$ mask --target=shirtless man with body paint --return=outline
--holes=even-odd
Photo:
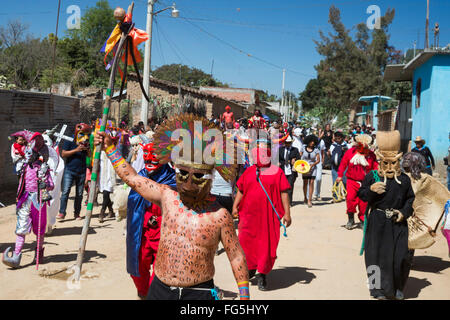
[[[149,179],[138,175],[135,171],[122,157],[113,144],[112,138],[104,133],[98,133],[95,138],[95,145],[102,144],[117,173],[124,182],[149,201],[161,207],[162,213],[161,234],[157,257],[154,265],[155,277],[149,289],[148,299],[211,299],[215,296],[213,291],[214,287],[213,278],[215,273],[214,262],[215,253],[221,240],[229,260],[239,289],[241,301],[249,299],[248,270],[244,253],[239,243],[234,227],[231,215],[215,201],[207,201],[210,196],[212,170],[206,169],[193,165],[175,164],[177,188],[178,192],[165,185],[161,185]]]

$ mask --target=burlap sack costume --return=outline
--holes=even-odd
[[[445,186],[441,184],[438,180],[427,174],[421,173],[421,179],[414,179],[410,173],[407,173],[410,177],[413,190],[415,194],[415,199],[413,204],[414,214],[407,220],[408,224],[408,230],[409,234],[408,239],[408,245],[410,249],[424,249],[429,247],[435,243],[436,230],[443,215],[446,202],[450,199],[450,193]]]
[[[410,178],[412,187],[415,194],[415,199],[413,205],[414,212],[412,216],[407,219],[408,227],[408,245],[410,249],[424,249],[429,247],[435,243],[436,230],[443,214],[445,204],[450,198],[450,193],[445,186],[440,183],[436,178],[424,173],[419,173],[420,177],[414,178],[411,173],[415,168],[410,167],[421,165],[415,161],[403,161],[408,163],[408,168],[403,167]],[[400,161],[402,156],[400,152],[400,135],[399,131],[391,131],[389,132],[377,132],[377,143],[379,148],[376,152],[378,158],[380,162],[379,171],[380,176],[386,178],[393,178],[397,180],[397,176],[401,173]],[[405,158],[411,159],[405,154]]]

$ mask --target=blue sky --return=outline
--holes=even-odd
[[[295,93],[302,91],[309,80],[316,75],[314,67],[322,58],[316,52],[313,40],[319,39],[319,30],[326,32],[331,31],[328,21],[328,10],[332,3],[341,10],[342,20],[348,29],[361,22],[365,22],[369,16],[366,12],[368,5],[378,5],[383,15],[387,8],[395,8],[396,16],[391,27],[391,44],[402,51],[413,46],[413,41],[417,40],[418,48],[423,48],[425,35],[426,0],[253,0],[175,0],[181,19],[170,18],[170,11],[163,12],[156,17],[153,32],[152,64],[153,68],[164,64],[181,63],[200,68],[209,74],[214,59],[213,76],[221,81],[229,83],[234,87],[263,89],[281,96],[282,68],[286,68],[285,88]],[[36,36],[45,36],[55,31],[58,0],[23,0],[3,2],[0,11],[0,25],[11,19],[20,19],[30,25],[30,31]],[[450,43],[450,0],[430,0],[430,44],[433,40],[432,28],[437,21],[440,25],[440,45],[444,46]],[[66,21],[70,15],[65,12],[70,5],[78,5],[83,13],[87,7],[95,4],[96,0],[62,0],[59,33],[60,38],[66,29]],[[135,0],[134,20],[138,28],[146,30],[146,0]],[[116,0],[109,0],[111,7],[121,6],[126,8],[132,1]],[[157,0],[156,9],[162,9],[172,4],[174,0]],[[207,31],[209,35],[200,29]]]

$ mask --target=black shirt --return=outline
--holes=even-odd
[[[429,148],[425,146],[420,149],[419,149],[416,147],[411,150],[413,152],[415,152],[421,154],[425,159],[427,167],[430,167],[430,162],[433,167],[435,166],[435,162],[431,152]]]
[[[81,174],[86,172],[86,163],[87,151],[83,151],[81,152],[77,152],[71,156],[66,158],[65,167],[68,170],[74,173]],[[70,151],[75,149],[79,146],[73,141],[72,142],[65,140],[63,146],[63,150],[68,151]]]

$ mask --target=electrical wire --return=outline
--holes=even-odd
[[[166,63],[163,52],[160,39],[161,38],[159,28],[159,24],[155,21],[156,32],[158,35],[158,39],[157,43],[158,41],[159,50],[164,66]]]
[[[204,33],[205,33],[211,37],[224,44],[230,47],[234,50],[256,60],[271,66],[277,69],[282,70],[284,69],[291,72],[302,76],[309,77],[315,77],[312,75],[304,73],[288,68],[277,65],[271,62],[256,56],[248,52],[241,49],[226,41],[213,34],[189,20],[181,17],[178,18],[181,19],[187,22]]]

